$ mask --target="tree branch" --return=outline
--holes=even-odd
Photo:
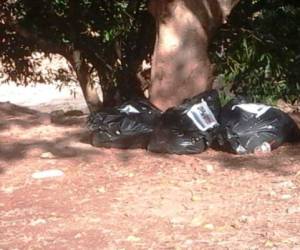
[[[42,38],[35,33],[34,33],[18,24],[11,24],[10,23],[9,28],[14,31],[20,36],[24,38],[27,42],[30,42],[37,46],[39,50],[40,49],[46,52],[58,53],[59,54],[64,55],[68,52],[68,47],[60,44],[60,45],[57,44]]]

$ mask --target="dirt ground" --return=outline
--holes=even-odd
[[[138,249],[300,249],[300,144],[283,146],[269,154],[262,156],[237,156],[211,150],[198,155],[185,156],[154,154],[141,150],[124,150],[93,148],[87,142],[88,136],[84,126],[84,117],[76,119],[72,125],[60,125],[51,123],[49,114],[7,103],[0,103],[0,249]],[[63,171],[64,176],[41,179],[36,179],[31,175],[41,170],[57,169]],[[294,118],[300,120],[299,115]]]

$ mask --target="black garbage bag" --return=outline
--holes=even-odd
[[[221,132],[218,141],[221,146],[225,151],[229,151],[238,154],[243,154],[252,153],[256,151],[261,151],[268,152],[280,146],[285,142],[290,142],[294,140],[299,131],[297,125],[289,115],[278,109],[263,104],[247,103],[241,98],[235,98],[223,107],[220,118]]]
[[[190,99],[185,100],[180,106],[168,109],[165,113],[163,113],[151,136],[150,142],[147,149],[153,152],[181,154],[191,154],[203,152],[213,141],[217,133],[217,129],[219,125],[217,121],[221,110],[220,100],[217,91],[213,90],[198,95]]]
[[[88,127],[92,134],[91,137],[91,144],[98,147],[117,148],[146,148],[148,144],[150,136],[154,128],[154,126],[160,116],[161,112],[145,99],[139,99],[134,101],[129,101],[118,107],[112,108],[107,108],[95,113],[91,114],[88,119]]]

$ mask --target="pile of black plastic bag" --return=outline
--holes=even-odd
[[[155,125],[160,117],[162,113],[146,100],[137,99],[139,100],[129,101],[118,107],[112,108],[107,108],[103,109],[99,112],[91,114],[88,119],[88,127],[92,134],[91,140],[92,145],[99,147],[134,148],[146,148],[148,144]]]
[[[91,114],[88,119],[88,127],[91,132],[91,144],[98,147],[133,148],[146,148],[150,151],[159,153],[190,154],[200,153],[211,147],[238,154],[243,154],[252,153],[258,151],[268,152],[278,147],[284,143],[295,141],[299,136],[299,130],[296,124],[289,115],[276,108],[262,104],[249,103],[245,99],[237,97],[232,100],[223,107],[221,107],[219,96],[216,90],[213,90],[202,93],[184,101],[181,105],[169,109],[162,113],[149,102],[143,99],[139,99],[127,102],[120,106],[113,108],[108,108],[104,109],[99,112]]]
[[[205,92],[185,101],[177,107],[171,108],[164,112],[155,126],[148,146],[148,150],[155,152],[182,154],[200,153],[210,146],[215,139],[219,126],[218,120],[221,110],[220,100],[216,91],[212,91],[210,92]]]

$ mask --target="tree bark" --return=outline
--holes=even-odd
[[[72,60],[70,60],[73,67],[76,73],[76,75],[83,93],[86,102],[89,110],[90,112],[94,112],[98,111],[101,107],[102,106],[102,102],[100,101],[99,96],[94,85],[90,76],[89,67],[85,61],[81,56],[81,52],[78,50],[74,50],[72,54]]]
[[[156,41],[152,60],[151,83],[150,90],[150,99],[152,103],[162,110],[178,105],[185,99],[212,88],[213,74],[212,66],[209,59],[207,49],[210,41],[217,28],[225,21],[231,10],[239,0],[150,0],[149,9],[156,21]]]

